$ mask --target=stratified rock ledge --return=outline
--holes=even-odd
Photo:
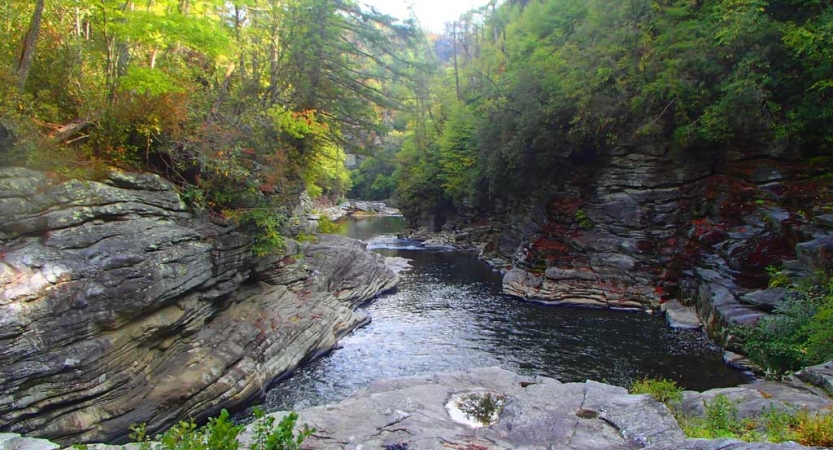
[[[174,187],[156,175],[112,172],[102,181],[55,180],[42,173],[20,168],[0,168],[0,361],[0,431],[48,438],[63,444],[98,441],[118,442],[127,438],[131,424],[145,423],[151,435],[184,418],[202,419],[261,395],[272,380],[295,369],[300,363],[335,346],[338,338],[368,320],[353,308],[398,284],[399,277],[385,265],[383,256],[367,251],[361,241],[335,236],[321,236],[314,243],[300,244],[286,238],[284,252],[260,257],[253,255],[250,234],[224,222],[189,213]],[[11,437],[0,448],[18,448]]]

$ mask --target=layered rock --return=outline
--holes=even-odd
[[[653,310],[674,297],[696,308],[706,330],[724,345],[731,344],[727,331],[730,324],[750,324],[773,310],[784,298],[784,288],[768,289],[767,267],[784,267],[786,276],[797,279],[829,264],[833,250],[833,216],[829,211],[833,196],[830,180],[822,175],[829,169],[830,159],[803,162],[794,154],[760,152],[755,154],[699,149],[683,152],[649,144],[636,144],[608,149],[590,159],[564,157],[562,170],[540,183],[540,189],[523,200],[482,206],[458,205],[458,211],[443,213],[442,227],[433,234],[452,244],[479,249],[482,257],[506,273],[503,290],[510,295],[549,303],[614,308],[641,308]]]
[[[147,423],[151,433],[180,418],[205,417],[261,394],[272,380],[297,366],[302,360],[334,346],[339,336],[366,320],[352,310],[356,305],[397,284],[399,278],[385,266],[381,256],[367,252],[358,241],[333,237],[302,246],[288,240],[284,256],[253,258],[248,235],[227,224],[213,223],[190,214],[171,185],[152,175],[113,173],[100,182],[54,181],[40,173],[21,169],[0,169],[0,321],[0,430],[42,436],[63,442],[112,441],[126,436],[132,423]]]

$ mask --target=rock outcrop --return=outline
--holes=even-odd
[[[345,449],[378,448],[420,450],[425,449],[574,449],[578,450],[643,448],[652,450],[685,448],[694,449],[756,449],[765,450],[807,448],[796,444],[744,443],[738,441],[686,439],[675,418],[667,407],[645,395],[629,395],[626,389],[592,381],[581,383],[562,383],[547,377],[525,377],[497,368],[483,368],[467,371],[377,381],[338,404],[300,410],[298,423],[305,423],[317,429],[307,445],[311,449]],[[505,397],[505,404],[496,423],[488,427],[476,428],[452,420],[448,410],[449,401],[457,394],[488,393]],[[823,408],[831,404],[831,400],[815,399],[783,386],[779,392],[769,385],[770,399],[748,403],[748,409],[761,406],[764,402],[777,408],[785,404],[778,399],[782,394],[791,400],[804,400],[804,405]],[[764,395],[754,387],[732,388],[734,397],[743,400]],[[715,396],[713,391],[702,393],[687,393],[692,405],[701,397]]]
[[[317,430],[303,443],[303,448],[328,449],[395,449],[418,450],[453,449],[524,449],[629,450],[637,448],[652,450],[688,449],[693,450],[771,450],[808,448],[797,444],[748,443],[727,439],[687,439],[671,411],[664,405],[645,395],[631,395],[624,388],[591,381],[580,383],[563,383],[547,377],[525,377],[506,370],[492,367],[467,371],[378,380],[339,403],[300,410],[296,426],[309,425]],[[704,403],[721,394],[738,405],[739,418],[753,417],[770,408],[792,411],[802,407],[812,411],[824,410],[833,404],[829,398],[812,395],[804,390],[777,383],[763,383],[703,392],[684,392],[683,408],[689,416],[704,415]],[[459,398],[500,398],[485,408],[498,405],[493,411],[474,411],[475,417],[468,417],[459,408]],[[4,440],[16,442],[21,450],[58,448],[51,442],[0,434],[0,449]],[[252,442],[254,423],[237,438],[244,447]],[[90,446],[90,450],[116,450],[120,447],[98,444]],[[476,417],[488,418],[487,423],[479,423]],[[271,414],[280,420],[286,412]],[[135,449],[137,444],[130,444],[127,449]]]
[[[774,310],[784,297],[784,288],[768,288],[767,267],[783,267],[786,278],[797,278],[829,265],[833,249],[833,215],[829,212],[833,197],[833,187],[827,176],[832,161],[828,158],[804,159],[782,152],[731,152],[703,149],[682,152],[651,144],[636,144],[608,149],[590,158],[564,158],[562,170],[539,182],[540,189],[525,199],[496,200],[490,205],[457,205],[456,211],[446,211],[434,226],[433,237],[458,246],[478,248],[483,258],[505,273],[504,290],[510,295],[543,302],[604,307],[657,309],[659,304],[676,297],[687,306],[695,306],[706,330],[722,344],[732,346],[726,330],[730,324],[750,324]]]
[[[233,227],[189,214],[173,187],[157,176],[113,172],[102,182],[69,180],[57,183],[40,173],[22,169],[0,169],[0,352],[0,430],[54,439],[61,443],[120,440],[126,436],[132,423],[147,423],[150,433],[186,417],[202,418],[260,395],[272,380],[296,367],[301,361],[334,346],[339,336],[367,320],[352,310],[359,303],[395,286],[398,280],[379,255],[367,252],[359,242],[345,238],[328,237],[304,246],[288,240],[284,255],[253,258],[248,235]]]

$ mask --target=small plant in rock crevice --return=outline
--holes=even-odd
[[[593,226],[593,222],[589,218],[586,213],[583,209],[577,209],[575,212],[575,218],[580,228],[590,228]]]
[[[788,287],[792,284],[787,273],[780,268],[775,266],[770,265],[765,268],[765,270],[769,278],[768,286],[771,288],[780,287]]]

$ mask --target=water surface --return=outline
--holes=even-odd
[[[412,260],[413,269],[402,274],[402,282],[396,292],[384,295],[360,309],[373,320],[370,324],[345,337],[338,349],[300,369],[292,378],[279,383],[266,394],[265,407],[267,411],[295,409],[339,401],[375,379],[490,366],[498,366],[529,375],[547,375],[565,382],[592,379],[627,386],[636,379],[648,376],[673,379],[685,388],[699,390],[736,385],[746,381],[741,373],[723,364],[720,349],[708,342],[701,332],[668,329],[662,318],[643,313],[547,306],[525,302],[501,295],[501,277],[469,252],[419,249],[416,243],[397,240],[394,234],[403,228],[402,217],[372,217],[348,221],[341,225],[341,233],[371,242],[371,247],[389,247],[375,250],[387,256],[399,256]]]

